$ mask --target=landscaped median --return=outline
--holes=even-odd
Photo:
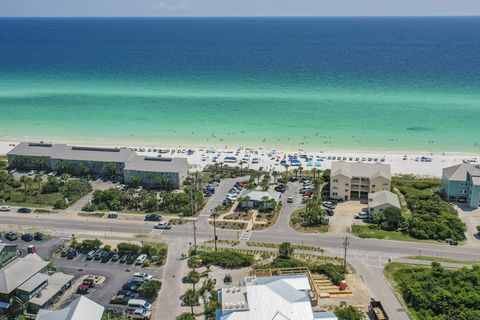
[[[292,213],[290,220],[290,226],[294,229],[301,232],[310,233],[323,233],[328,232],[329,228],[328,224],[322,224],[321,215],[315,214],[319,217],[313,216],[312,218],[313,213],[308,213],[305,208],[301,209],[298,209]]]

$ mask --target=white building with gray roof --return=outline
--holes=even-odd
[[[368,194],[378,192],[384,190],[390,190],[391,186],[391,170],[389,164],[377,163],[349,162],[340,161],[332,163],[330,183],[330,198],[344,201],[353,200],[364,200],[368,199]]]
[[[401,208],[397,194],[391,192],[387,190],[383,190],[375,193],[370,193],[368,196],[368,209],[370,214],[381,213],[386,209],[392,207],[399,209]]]
[[[140,177],[140,184],[151,187],[159,186],[167,181],[176,189],[182,185],[188,174],[188,161],[184,158],[169,158],[140,156],[135,152],[126,148],[110,148],[79,146],[72,146],[64,144],[38,143],[22,142],[16,146],[7,154],[10,168],[25,170],[41,170],[73,173],[79,175],[87,173],[101,175],[113,171],[117,174],[123,176],[125,183],[132,182],[132,177],[136,176]]]

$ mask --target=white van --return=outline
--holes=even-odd
[[[146,259],[147,259],[147,255],[145,254],[141,254],[143,255],[138,256],[136,260],[135,259],[135,264],[138,265],[139,265],[143,264]]]
[[[146,301],[142,299],[130,299],[128,302],[128,308],[133,309],[138,309],[140,308],[144,310],[151,311],[152,307],[152,305]]]

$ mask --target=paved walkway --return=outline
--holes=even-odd
[[[177,241],[169,241],[168,244],[169,245],[167,259],[163,274],[162,287],[158,300],[159,301],[155,318],[156,319],[174,320],[182,312],[180,296],[184,293],[182,290],[181,280],[188,267],[187,259],[182,259],[180,254],[188,252],[188,245],[186,241]]]

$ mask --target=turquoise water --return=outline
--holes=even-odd
[[[246,146],[322,150],[332,149],[426,151],[480,151],[479,121],[480,117],[480,66],[478,58],[480,35],[473,30],[480,25],[480,19],[429,19],[60,19],[0,19],[0,107],[2,118],[0,140],[48,140],[103,144],[185,145]]]

